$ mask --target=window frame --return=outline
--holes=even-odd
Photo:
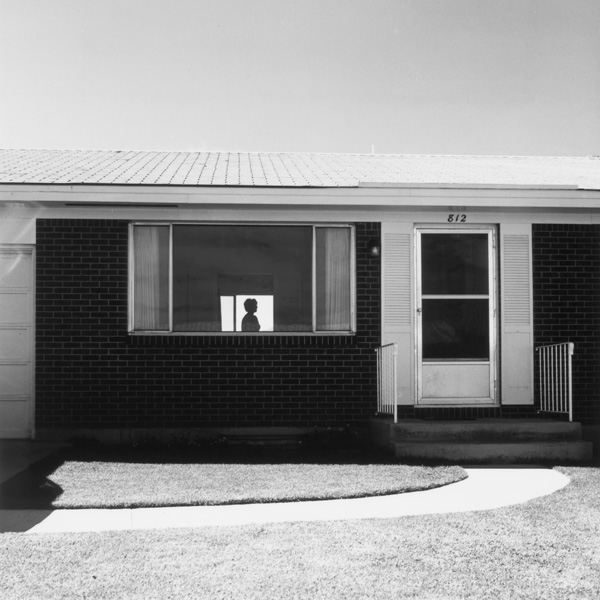
[[[209,336],[213,337],[250,336],[275,336],[288,337],[311,336],[350,336],[356,334],[356,226],[350,223],[319,223],[301,222],[297,223],[281,222],[251,222],[169,221],[143,221],[129,222],[128,249],[128,334],[134,336]],[[173,227],[181,225],[205,226],[292,227],[310,227],[312,232],[312,290],[312,331],[270,331],[260,332],[222,331],[174,331],[173,310]],[[169,274],[168,305],[168,330],[134,330],[135,259],[134,242],[134,231],[137,226],[168,227],[169,231],[168,260]],[[344,228],[350,230],[350,330],[317,330],[317,238],[316,231],[320,228]]]

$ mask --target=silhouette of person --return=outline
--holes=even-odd
[[[256,299],[249,298],[244,301],[244,308],[248,313],[243,317],[242,322],[242,331],[260,331],[260,324],[255,314],[257,310],[257,303]]]

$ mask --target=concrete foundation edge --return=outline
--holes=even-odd
[[[228,427],[220,428],[122,428],[100,429],[38,429],[36,433],[36,441],[51,442],[97,442],[105,444],[134,444],[139,443],[188,444],[215,441],[225,436],[232,436],[249,435],[268,437],[292,437],[304,435],[314,432],[311,428],[280,427],[258,428],[232,428]]]

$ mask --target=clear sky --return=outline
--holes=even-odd
[[[449,154],[600,155],[600,0],[0,0],[0,148],[40,148],[318,152]]]

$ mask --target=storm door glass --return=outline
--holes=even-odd
[[[486,361],[490,359],[490,295],[489,238],[488,233],[422,233],[421,240],[422,357],[424,361]]]

